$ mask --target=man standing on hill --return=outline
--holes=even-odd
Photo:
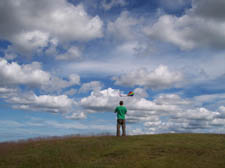
[[[123,106],[123,101],[121,101],[119,102],[120,106],[117,106],[114,112],[117,113],[117,136],[120,136],[120,127],[122,124],[122,136],[126,136],[126,128],[125,119],[125,115],[127,112],[127,110],[125,106]]]

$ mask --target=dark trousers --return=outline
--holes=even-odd
[[[120,126],[122,126],[122,136],[126,136],[126,128],[125,119],[117,119],[117,136],[120,136]]]

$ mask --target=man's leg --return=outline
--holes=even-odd
[[[122,127],[122,132],[123,130],[122,136],[126,136],[126,123],[125,122],[127,121],[123,120]]]
[[[118,118],[117,123],[117,136],[120,136],[120,122]]]

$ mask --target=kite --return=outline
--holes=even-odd
[[[134,92],[130,91],[127,96],[134,96]]]
[[[134,92],[130,91],[127,95],[123,95],[119,94],[120,97],[130,97],[134,96]]]

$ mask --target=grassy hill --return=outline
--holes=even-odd
[[[145,135],[121,137],[107,136],[85,137],[67,137],[63,138],[32,140],[16,143],[0,143],[0,168],[225,168],[225,135],[207,134],[162,134],[160,135]]]

